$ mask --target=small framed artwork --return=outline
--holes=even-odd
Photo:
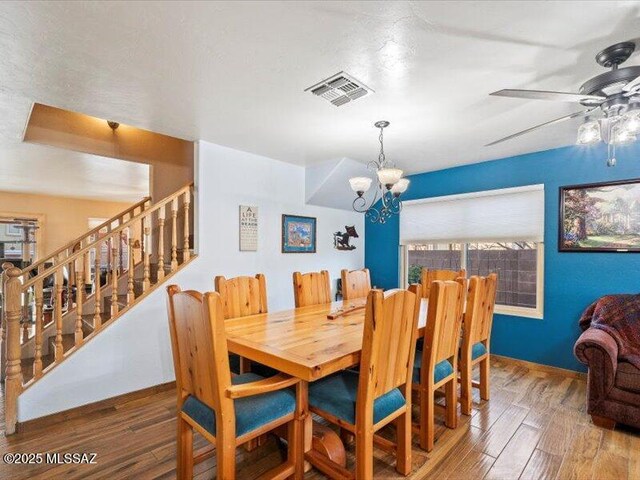
[[[308,217],[282,214],[282,253],[316,253],[316,225],[317,219],[314,217]]]
[[[640,179],[580,185],[560,187],[559,237],[558,248],[560,252],[640,252]]]

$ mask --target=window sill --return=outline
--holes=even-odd
[[[501,305],[496,304],[494,313],[496,314],[514,316],[537,319],[543,319],[543,314],[542,309],[521,307]]]

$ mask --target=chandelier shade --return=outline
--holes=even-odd
[[[354,177],[349,180],[349,182],[352,190],[360,195],[368,191],[372,183],[372,179],[368,177]]]

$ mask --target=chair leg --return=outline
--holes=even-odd
[[[420,394],[420,448],[429,452],[433,450],[434,442],[434,407],[435,400],[433,391],[429,386],[426,388],[422,388]]]
[[[356,463],[355,467],[356,473],[355,478],[358,480],[368,480],[373,479],[373,437],[374,433],[371,423],[362,428],[358,428],[355,441],[356,445]]]
[[[480,395],[481,399],[486,400],[490,400],[490,366],[489,355],[485,359],[479,362],[480,370]]]
[[[462,364],[460,367],[460,379],[461,395],[460,399],[461,407],[462,414],[467,415],[471,415],[472,409],[472,369],[470,363],[468,364]]]
[[[293,475],[291,478],[294,480],[302,480],[304,476],[304,439],[303,435],[304,421],[302,417],[294,418],[288,425],[288,462],[294,465],[295,470]]]
[[[412,433],[411,410],[409,409],[405,414],[401,416],[396,420],[397,436],[396,471],[402,475],[406,476],[410,474],[412,469],[412,461],[411,457],[412,453]]]
[[[455,376],[445,385],[446,404],[446,408],[445,425],[449,428],[453,429],[457,428],[457,422],[458,418],[457,413],[457,380]]]
[[[216,478],[227,480],[235,480],[236,461],[235,454],[235,435],[225,435],[219,433],[216,439],[216,451],[217,467]]]
[[[193,463],[194,459],[193,454],[193,429],[189,424],[178,415],[177,422],[177,465],[176,472],[178,480],[191,480],[193,476]]]

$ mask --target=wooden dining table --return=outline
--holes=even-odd
[[[359,364],[362,347],[366,297],[275,312],[228,319],[225,323],[229,351],[254,362],[258,362],[300,379],[304,390],[305,434],[305,458],[313,465],[324,471],[322,455],[346,467],[346,456],[343,443],[332,430],[313,421],[309,413],[307,397],[308,383]],[[422,335],[426,324],[427,299],[421,302],[418,328]]]

